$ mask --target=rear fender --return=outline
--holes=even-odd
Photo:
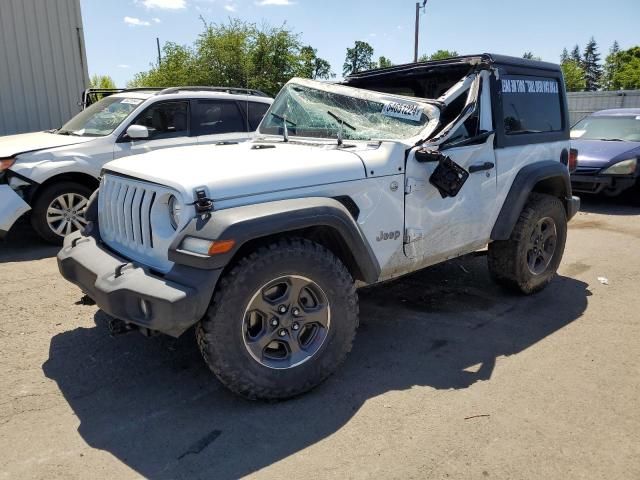
[[[544,193],[555,196],[563,202],[569,220],[575,213],[574,202],[572,198],[572,193],[569,173],[567,167],[558,161],[549,160],[528,165],[520,170],[515,178],[492,230],[491,240],[508,240],[513,229],[529,197],[532,192]]]

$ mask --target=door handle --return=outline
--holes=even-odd
[[[469,173],[473,173],[481,171],[493,169],[495,166],[493,162],[483,162],[485,163],[471,165],[468,169]]]

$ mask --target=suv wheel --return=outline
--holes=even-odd
[[[233,391],[247,398],[272,400],[289,398],[305,392],[316,386],[334,372],[350,351],[358,323],[358,301],[353,279],[344,265],[334,254],[322,246],[304,239],[280,240],[258,249],[243,259],[223,277],[207,313],[196,329],[198,344],[205,361],[221,382]]]
[[[41,238],[52,244],[61,245],[65,236],[84,227],[87,223],[84,217],[89,198],[92,192],[90,188],[83,185],[71,182],[60,182],[47,187],[41,192],[35,201],[31,218],[32,226]]]
[[[490,273],[497,282],[526,294],[534,293],[543,289],[553,278],[561,261],[566,241],[567,229],[566,211],[558,198],[548,195],[532,193],[515,226],[509,240],[503,241],[495,241],[489,244],[488,261]]]

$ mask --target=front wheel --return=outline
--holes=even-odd
[[[517,222],[509,239],[505,241],[495,241],[489,244],[488,255],[488,266],[493,278],[499,283],[509,288],[528,294],[542,290],[554,277],[561,261],[565,246],[567,231],[566,211],[562,203],[558,198],[544,194],[532,193]]]
[[[60,182],[46,187],[38,196],[34,204],[31,218],[31,222],[34,229],[43,240],[56,245],[61,245],[65,236],[75,231],[83,228],[86,224],[85,213],[89,198],[93,191],[84,185],[72,182]]]
[[[334,372],[350,351],[358,323],[358,303],[353,279],[344,265],[331,251],[304,238],[279,241],[258,249],[243,259],[223,277],[207,313],[196,329],[197,340],[205,361],[221,382],[233,391],[247,398],[272,400],[289,398],[310,390]]]

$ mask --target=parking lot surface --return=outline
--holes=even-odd
[[[571,226],[560,274],[544,292],[527,298],[505,292],[491,282],[482,254],[464,257],[361,292],[361,324],[353,351],[337,374],[312,392],[294,400],[271,404],[244,401],[225,390],[207,369],[196,348],[192,331],[177,340],[166,337],[145,338],[137,333],[110,337],[104,313],[80,302],[81,292],[58,276],[54,248],[41,244],[24,223],[0,248],[0,478],[149,478],[230,479],[244,476],[279,479],[316,478],[472,478],[537,479],[543,478],[640,479],[640,208],[601,199],[588,199]]]

